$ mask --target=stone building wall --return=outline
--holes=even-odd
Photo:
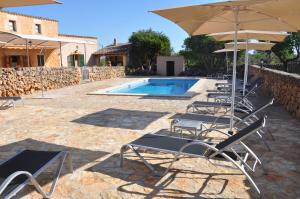
[[[100,80],[116,78],[121,77],[125,77],[125,67],[90,67],[89,70],[89,76],[91,81],[100,81]]]
[[[1,78],[0,81],[0,96],[14,96],[25,95],[33,93],[33,92],[42,90],[43,87],[45,91],[48,90],[60,88],[68,86],[75,85],[79,84],[81,79],[80,70],[77,68],[46,68],[37,67],[33,68],[23,68],[16,70],[12,68],[8,68],[0,69],[0,74]]]
[[[0,31],[7,32],[9,32],[8,25],[9,20],[13,20],[16,21],[16,25],[17,31],[12,33],[23,34],[33,35],[37,33],[35,33],[35,24],[39,24],[41,25],[42,35],[44,36],[53,37],[57,37],[58,35],[58,21],[53,19],[50,19],[28,15],[16,13],[3,10],[0,10]]]
[[[11,68],[0,68],[0,96],[19,96],[31,94],[44,88],[44,90],[49,90],[61,88],[74,85],[79,85],[82,79],[81,69],[77,67],[59,68],[61,67],[47,68],[35,67],[33,68],[19,68],[18,70]],[[116,78],[125,76],[125,67],[89,67],[89,76],[91,81],[100,81],[100,80]]]
[[[294,74],[276,70],[264,68],[262,69],[258,66],[250,66],[250,74],[253,74],[257,78],[263,78],[264,82],[263,87],[263,93],[270,96],[274,96],[276,102],[284,106],[286,110],[296,117],[300,119],[300,75]]]

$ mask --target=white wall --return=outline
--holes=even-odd
[[[78,40],[91,41],[95,43],[93,44],[86,44],[86,62],[88,66],[92,66],[96,65],[96,61],[92,55],[93,53],[97,51],[97,39],[86,38],[76,37],[72,37],[58,36],[61,38],[67,39]],[[62,60],[63,66],[68,66],[68,61],[67,57],[72,54],[73,54],[77,49],[79,54],[85,54],[84,44],[73,43],[69,43],[62,46]]]
[[[183,56],[158,56],[157,59],[157,74],[159,75],[166,76],[167,74],[167,62],[170,61],[174,61],[175,63],[175,76],[177,76],[182,72],[185,70],[185,60]]]

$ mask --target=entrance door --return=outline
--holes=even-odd
[[[175,62],[173,61],[167,61],[167,76],[175,76]]]

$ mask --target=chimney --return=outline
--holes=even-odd
[[[114,46],[117,46],[117,40],[118,39],[114,38]]]

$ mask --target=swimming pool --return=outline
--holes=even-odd
[[[119,95],[140,95],[161,96],[189,96],[190,93],[189,92],[199,81],[199,79],[194,78],[189,79],[183,78],[149,78],[131,83],[125,84],[114,88],[97,91],[90,94],[96,94]]]

